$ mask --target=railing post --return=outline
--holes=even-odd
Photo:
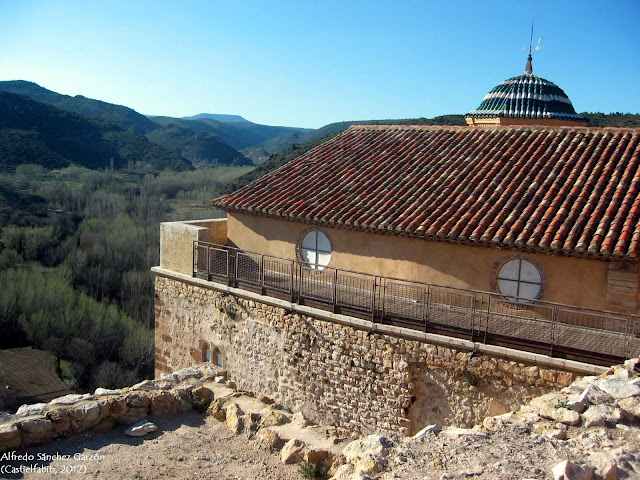
[[[557,305],[554,305],[552,310],[551,327],[550,345],[549,356],[553,358],[553,353],[555,341],[555,337],[557,326],[558,320],[558,316]]]
[[[197,241],[193,241],[193,247],[192,254],[193,252],[192,263],[192,276],[195,277],[196,275],[197,266],[196,261],[197,255],[196,257],[197,245]]]
[[[475,293],[472,297],[471,302],[471,308],[470,329],[470,339],[473,343],[474,339],[474,327],[476,298]]]
[[[625,358],[627,359],[631,358],[631,347],[632,325],[632,320],[631,316],[626,317],[625,338],[625,348],[624,346],[625,354]]]
[[[492,295],[489,295],[487,305],[487,314],[485,323],[483,344],[487,344],[487,341],[488,329],[491,316]]]
[[[376,305],[377,283],[377,276],[374,276],[373,285],[372,283],[371,302],[371,319],[372,323],[375,323],[375,311]]]
[[[297,280],[298,285],[297,292],[297,296],[298,304],[302,305],[304,301],[303,290],[303,286],[304,282],[302,265],[299,261],[297,264],[298,266],[297,271],[298,275]]]
[[[206,275],[207,281],[211,281],[212,277],[211,270],[210,249],[210,247],[206,247]]]
[[[382,287],[382,303],[381,310],[380,323],[384,324],[385,303],[386,297],[386,280],[385,278]]]
[[[260,282],[260,286],[261,294],[265,296],[266,290],[264,284],[264,255],[262,253],[261,257],[261,260],[259,268]]]
[[[289,268],[289,282],[291,299],[291,303],[295,303],[295,296],[294,275],[294,261],[290,261]]]
[[[424,328],[425,334],[428,330],[428,326],[429,308],[428,303],[429,305],[431,290],[430,292],[430,287],[428,284],[427,289],[423,288],[423,296],[422,300],[423,306],[423,316]]]
[[[332,309],[334,313],[336,313],[337,305],[337,286],[338,270],[334,268],[333,283],[333,288],[332,297],[333,295],[332,302]]]

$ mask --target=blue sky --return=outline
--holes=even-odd
[[[526,53],[519,50],[528,43],[531,21],[535,21],[534,37],[544,37],[542,51],[534,55],[534,73],[557,83],[569,95],[577,111],[629,112],[640,113],[640,40],[637,23],[640,18],[640,0],[590,1],[374,1],[345,0],[249,1],[23,1],[0,2],[0,80],[28,79],[54,91],[126,105],[146,115],[186,116],[203,112],[237,114],[258,123],[316,128],[334,121],[425,117],[471,111],[494,85],[525,70]]]

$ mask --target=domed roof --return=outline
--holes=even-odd
[[[526,73],[507,79],[492,89],[484,98],[478,108],[468,113],[465,117],[478,118],[506,117],[511,118],[540,119],[549,119],[568,120],[574,122],[587,122],[586,118],[581,115],[577,114],[570,100],[563,90],[553,83],[532,73],[531,56],[527,63]]]

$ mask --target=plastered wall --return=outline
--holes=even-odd
[[[332,242],[333,252],[330,266],[348,270],[360,271],[376,275],[413,280],[454,287],[488,291],[492,291],[492,272],[497,264],[515,255],[531,260],[540,268],[543,278],[543,291],[542,300],[598,309],[606,309],[608,262],[604,261],[536,254],[523,254],[513,251],[453,244],[449,243],[323,227]],[[296,258],[296,247],[302,235],[310,226],[305,224],[230,212],[228,216],[228,243],[245,250],[289,258]]]

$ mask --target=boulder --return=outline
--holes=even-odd
[[[169,415],[176,414],[178,410],[178,401],[173,393],[166,391],[160,391],[158,392],[153,392],[151,399],[151,413],[154,415]]]
[[[125,401],[128,407],[135,408],[145,408],[150,406],[152,397],[149,393],[145,392],[136,392],[128,394],[125,398]]]
[[[214,397],[212,390],[206,387],[201,385],[193,389],[191,393],[193,398],[194,402],[199,402],[202,404],[206,404],[207,406],[213,401]]]
[[[367,456],[359,461],[355,466],[355,474],[361,477],[368,477],[373,476],[380,472],[385,468],[387,464],[386,459],[378,457]]]
[[[272,452],[280,449],[284,445],[284,441],[280,437],[277,432],[274,431],[267,428],[262,428],[256,434],[255,438],[259,447]]]
[[[567,427],[563,424],[559,424],[565,428],[557,428],[556,423],[549,421],[541,421],[535,424],[534,424],[531,430],[531,434],[536,434],[551,438],[562,440],[565,440],[567,436],[566,431]]]
[[[305,444],[304,442],[298,439],[292,438],[282,447],[281,454],[281,461],[286,464],[300,463],[303,459]]]
[[[593,470],[589,467],[582,467],[568,460],[566,460],[555,465],[552,470],[554,480],[592,480],[593,476]]]
[[[87,401],[73,406],[68,409],[71,420],[72,429],[76,432],[83,432],[93,427],[99,423],[101,419],[100,416],[101,409],[99,403],[95,401]]]
[[[311,425],[312,422],[307,418],[305,417],[303,413],[299,411],[295,413],[292,417],[292,422],[300,426],[305,427]]]
[[[303,456],[303,460],[308,463],[312,463],[316,465],[319,465],[327,462],[331,455],[329,451],[322,449],[316,449],[308,447],[304,449]]]
[[[108,403],[110,408],[110,414],[115,420],[127,412],[128,408],[125,401],[122,397],[112,397],[108,399]]]
[[[355,463],[368,456],[372,456],[386,458],[389,454],[389,448],[393,445],[384,437],[376,434],[372,434],[364,438],[358,439],[348,444],[343,450],[347,462]]]
[[[606,405],[592,405],[583,413],[582,417],[584,420],[584,426],[588,428],[591,427],[597,427],[614,426],[622,420],[622,413],[618,410]]]
[[[32,418],[18,423],[17,426],[22,432],[22,445],[28,446],[38,444],[50,440],[53,435],[53,425],[51,421],[45,418]]]
[[[195,388],[193,385],[184,385],[174,389],[173,391],[178,403],[177,404],[179,413],[183,413],[191,410],[193,407],[191,391]]]
[[[154,432],[158,430],[157,426],[151,422],[146,421],[142,421],[133,425],[124,432],[127,436],[137,437],[144,436],[150,433]]]
[[[639,374],[640,374],[640,358],[633,358],[624,362],[624,367]]]
[[[10,424],[6,423],[4,424],[0,424],[0,453],[18,448],[21,444],[21,432],[15,424]]]
[[[612,396],[614,398],[619,400],[640,395],[640,386],[628,382],[617,378],[613,378],[609,379],[602,379],[598,381],[597,386],[605,392]]]
[[[595,385],[591,385],[586,388],[580,395],[569,398],[573,401],[579,402],[585,405],[585,408],[590,405],[607,404],[613,402],[613,397]]]
[[[606,453],[602,452],[593,452],[589,454],[589,465],[593,467],[596,475],[603,480],[617,480],[618,476],[618,467],[615,459]]]
[[[507,413],[507,409],[503,403],[496,399],[491,399],[488,404],[487,409],[486,416],[494,416],[501,415]]]
[[[231,431],[235,433],[239,433],[243,431],[244,427],[244,413],[237,403],[233,403],[226,408],[226,422],[227,426]]]
[[[53,436],[56,437],[60,435],[65,434],[69,429],[71,425],[71,418],[69,413],[67,409],[63,407],[52,409],[46,413],[46,418],[52,422],[53,426]]]
[[[565,396],[555,393],[549,393],[535,398],[530,401],[529,405],[536,408],[540,410],[547,408],[552,408],[562,401],[563,401],[567,398]]]
[[[49,404],[54,405],[71,405],[84,400],[91,398],[91,394],[70,394],[60,397],[59,397],[50,401]]]
[[[193,367],[189,367],[173,372],[173,377],[179,382],[192,378],[197,379],[201,378],[204,374],[197,368]],[[165,377],[161,379],[166,380]]]
[[[580,422],[580,414],[577,412],[567,408],[558,408],[548,407],[540,410],[540,416],[549,419],[571,426],[577,426]]]
[[[271,405],[276,402],[268,396],[262,395],[258,397],[257,400],[267,405]]]
[[[267,415],[263,416],[260,422],[261,426],[265,427],[269,427],[282,425],[289,422],[289,418],[285,415],[281,413],[274,411],[270,411]]]
[[[20,416],[35,416],[44,414],[45,409],[47,404],[43,403],[37,403],[35,404],[29,404],[21,405],[16,412],[15,415]]]
[[[640,421],[640,397],[629,397],[618,402],[619,407],[625,412],[627,413],[629,417],[634,417]]]
[[[121,395],[123,390],[119,389],[113,389],[97,388],[94,392],[95,397],[96,396],[108,396]]]
[[[420,438],[424,436],[428,433],[438,434],[442,429],[441,428],[438,424],[433,424],[425,427],[418,432],[414,435],[413,436],[414,440]],[[489,417],[484,420],[488,420],[488,418],[492,418],[494,417]]]
[[[354,473],[354,466],[350,464],[343,464],[336,469],[333,476],[328,480],[352,480]]]
[[[212,416],[217,420],[222,422],[226,421],[226,412],[223,407],[224,403],[219,399],[212,402],[207,409],[206,414]]]

